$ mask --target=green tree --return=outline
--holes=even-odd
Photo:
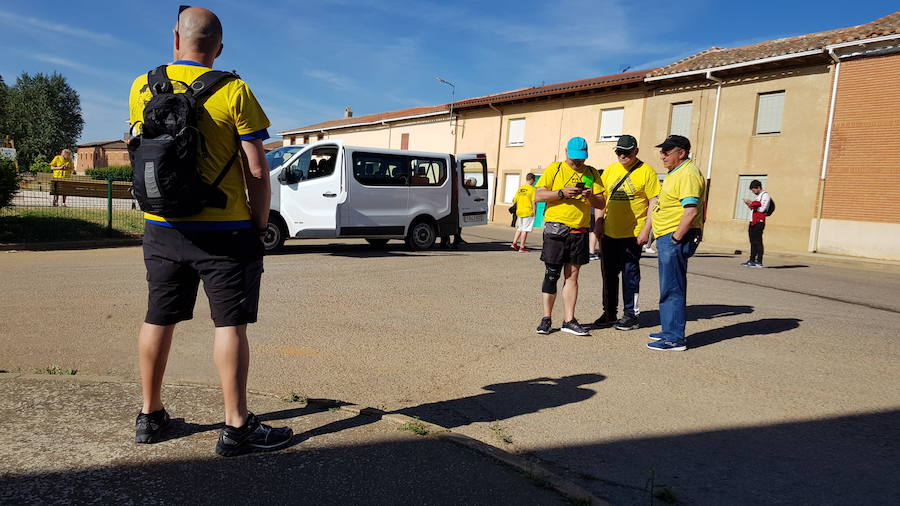
[[[12,200],[19,188],[19,175],[13,162],[9,160],[0,160],[0,209],[7,207],[12,204]]]
[[[48,76],[40,73],[33,76],[24,73],[17,78],[16,83],[7,93],[7,125],[15,139],[19,164],[26,167],[40,154],[51,157],[65,148],[73,148],[82,131],[83,125],[79,96],[76,91],[69,86],[65,78],[58,73]]]
[[[1,75],[0,77],[0,142],[5,139],[5,135],[10,134],[7,130],[7,94],[8,96],[7,87]]]

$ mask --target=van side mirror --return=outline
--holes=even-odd
[[[287,172],[288,172],[287,168],[283,168],[276,179],[282,184],[288,184],[287,177]]]

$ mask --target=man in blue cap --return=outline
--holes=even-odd
[[[543,317],[537,329],[538,334],[548,334],[552,327],[552,312],[556,297],[558,279],[563,276],[564,319],[561,331],[584,337],[590,335],[584,327],[578,323],[574,315],[578,291],[578,277],[581,265],[589,263],[588,240],[592,208],[602,209],[605,205],[604,190],[598,170],[584,163],[588,156],[587,143],[583,137],[573,137],[568,141],[566,150],[567,158],[564,162],[557,162],[549,165],[536,185],[535,202],[547,202],[541,259],[546,265],[545,277],[542,285]]]

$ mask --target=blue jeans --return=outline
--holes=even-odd
[[[695,253],[697,246],[695,239],[699,233],[699,229],[690,229],[678,243],[673,242],[671,233],[658,237],[657,242],[660,292],[659,313],[662,330],[665,340],[673,342],[684,342],[685,336],[687,279],[686,279],[688,259]]]

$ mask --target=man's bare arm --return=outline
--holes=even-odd
[[[241,147],[246,157],[247,163],[244,171],[244,175],[247,186],[251,217],[254,227],[261,230],[267,226],[271,197],[271,189],[268,166],[262,140],[258,139],[250,141],[241,140]]]

